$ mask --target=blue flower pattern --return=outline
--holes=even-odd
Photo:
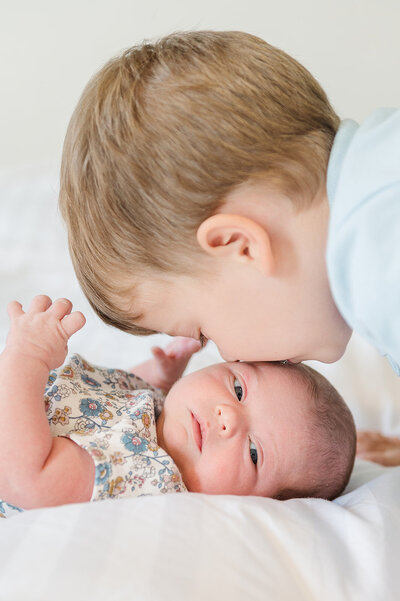
[[[110,498],[119,498],[187,491],[177,467],[172,459],[157,443],[156,420],[162,409],[165,398],[161,391],[150,386],[135,375],[122,370],[93,366],[77,354],[71,356],[69,362],[62,367],[50,373],[44,396],[47,409],[47,416],[53,436],[66,436],[88,451],[92,457],[95,465],[95,480],[91,500],[95,501]],[[0,517],[9,517],[23,510],[0,500]]]
[[[147,450],[148,444],[147,440],[138,436],[136,432],[126,432],[122,438],[122,443],[124,444],[125,448],[131,451],[135,454],[139,454]]]
[[[103,409],[103,405],[98,401],[94,399],[89,398],[85,398],[80,401],[80,410],[84,416],[97,416],[101,413]]]

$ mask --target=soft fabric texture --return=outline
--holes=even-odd
[[[51,509],[33,510],[0,522],[0,596],[7,601],[89,601],[161,601],[398,601],[400,586],[398,559],[400,555],[400,468],[386,469],[359,461],[354,478],[355,489],[334,502],[312,499],[281,501],[254,497],[214,496],[190,493],[71,505]]]
[[[361,125],[349,120],[343,122],[335,139],[328,167],[328,195],[331,211],[327,256],[328,274],[335,302],[349,326],[360,334],[382,354],[387,357],[396,373],[400,375],[400,150],[400,109],[378,109]]]
[[[156,420],[161,412],[165,399],[164,394],[131,373],[117,369],[95,366],[86,361],[76,353],[60,368],[50,372],[44,396],[45,410],[53,436],[63,436],[69,438],[88,452],[92,457],[95,467],[95,477],[91,501],[103,500],[109,498],[117,499],[148,495],[187,491],[177,467],[171,457],[157,445]],[[22,510],[0,500],[0,517],[9,517]]]

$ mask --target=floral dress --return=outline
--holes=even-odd
[[[160,414],[166,397],[161,391],[146,384],[141,378],[125,371],[94,366],[75,353],[64,366],[50,373],[44,396],[45,408],[53,436],[66,436],[90,453],[95,465],[95,480],[91,500],[95,501],[108,498],[119,498],[187,491],[178,469],[170,456],[157,445],[156,420]],[[0,500],[0,517],[7,517],[22,510]]]

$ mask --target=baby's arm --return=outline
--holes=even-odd
[[[182,375],[192,355],[201,349],[201,343],[193,338],[179,337],[175,337],[167,346],[164,350],[159,347],[152,347],[153,358],[137,366],[131,368],[129,371],[140,377],[149,384],[166,392],[168,392],[172,386]]]
[[[45,411],[43,397],[50,370],[57,368],[63,363],[67,354],[67,343],[69,338],[85,324],[85,317],[79,312],[71,313],[72,305],[67,299],[60,299],[52,303],[48,297],[42,295],[34,298],[28,311],[24,312],[20,304],[14,300],[8,307],[11,325],[5,348],[0,357],[0,412],[2,423],[0,439],[0,498],[24,509],[90,500],[94,477],[94,464],[88,453],[69,439],[61,437],[52,437]]]

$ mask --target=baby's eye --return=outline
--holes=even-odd
[[[250,439],[249,442],[250,456],[252,461],[256,466],[258,459],[258,454],[256,446]]]
[[[243,389],[238,379],[235,378],[234,381],[234,387],[235,393],[239,401],[242,399],[243,395]]]

